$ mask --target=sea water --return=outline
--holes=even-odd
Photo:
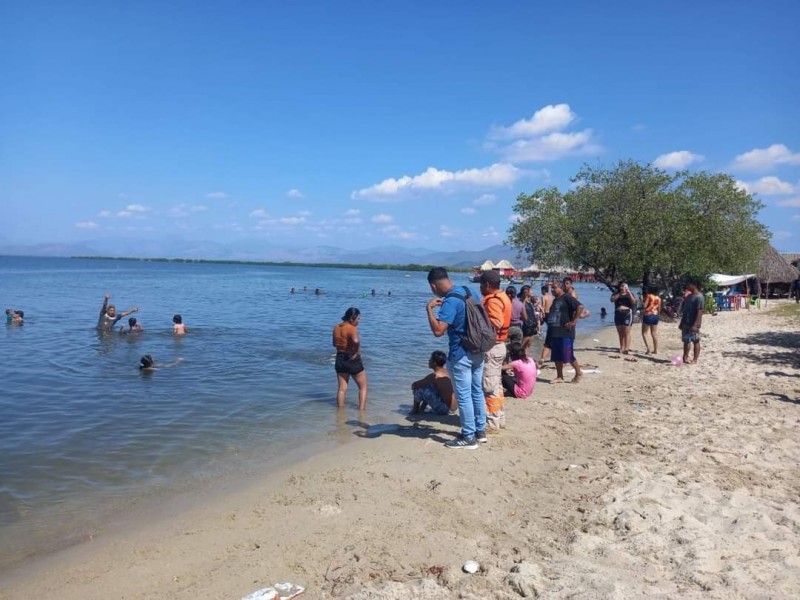
[[[6,325],[0,346],[1,377],[0,414],[0,568],[91,531],[103,517],[132,502],[234,472],[278,456],[297,445],[325,439],[347,440],[356,429],[337,417],[331,331],[350,305],[360,308],[362,351],[369,381],[368,419],[374,424],[395,419],[409,408],[411,381],[428,374],[427,360],[432,350],[446,350],[446,338],[433,338],[427,323],[425,305],[431,296],[425,273],[387,270],[108,260],[0,257],[0,296],[3,307],[25,311],[24,326]],[[120,312],[139,306],[136,318],[145,330],[139,335],[99,335],[95,327],[105,291]],[[580,323],[580,334],[600,327],[599,307],[608,304],[608,291],[590,284],[577,284],[581,299],[594,314]],[[143,354],[150,354],[161,364],[176,362],[175,366],[145,374],[136,367]],[[190,333],[180,337],[172,335],[172,315],[181,314]],[[352,382],[347,405],[355,419],[356,387]],[[455,284],[467,284],[467,274],[454,273]]]

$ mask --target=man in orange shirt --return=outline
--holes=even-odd
[[[497,432],[505,426],[504,395],[502,383],[501,368],[506,355],[506,341],[511,320],[512,306],[508,295],[500,290],[500,277],[497,271],[490,270],[482,273],[480,279],[480,290],[483,297],[482,303],[486,311],[490,322],[494,328],[497,335],[495,346],[484,354],[483,388],[486,399],[487,411],[487,431]]]

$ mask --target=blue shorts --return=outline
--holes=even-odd
[[[573,339],[568,337],[563,338],[555,338],[551,339],[551,361],[559,363],[571,363],[575,361],[575,358],[573,348]]]
[[[651,326],[655,326],[659,324],[659,316],[657,315],[645,315],[643,318],[643,324],[646,325]]]
[[[682,341],[684,344],[695,343],[699,343],[700,339],[700,332],[692,333],[688,331],[682,331]]]

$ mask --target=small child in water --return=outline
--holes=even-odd
[[[183,323],[181,315],[177,314],[173,316],[173,334],[178,335],[182,335],[188,332],[187,331],[186,327]]]
[[[8,324],[13,324],[22,325],[24,321],[24,312],[11,309],[6,309],[6,319]]]
[[[170,368],[182,362],[183,358],[178,358],[174,361],[170,363],[157,365],[152,355],[146,354],[140,358],[140,362],[138,366],[140,371],[151,372],[163,368]]]
[[[136,318],[132,317],[128,319],[128,330],[123,326],[119,329],[120,334],[134,334],[143,332],[143,327],[138,323]]]

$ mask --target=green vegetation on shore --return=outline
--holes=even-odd
[[[89,260],[104,260],[150,262],[171,263],[210,264],[224,264],[291,267],[322,267],[356,269],[391,270],[404,271],[419,271],[426,272],[435,266],[442,265],[404,264],[375,264],[371,263],[361,264],[327,263],[296,262],[284,261],[259,261],[216,259],[166,258],[111,257],[107,256],[74,256],[70,258]],[[472,269],[465,267],[444,265],[450,270],[456,272],[467,272]]]

